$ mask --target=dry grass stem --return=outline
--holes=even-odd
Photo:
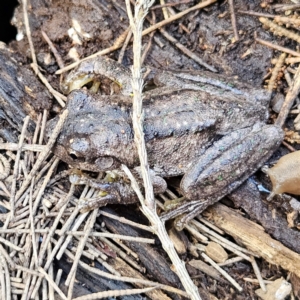
[[[285,100],[282,106],[279,114],[276,120],[276,124],[280,126],[283,126],[292,106],[300,91],[300,67],[298,67],[296,74],[295,74],[293,79],[292,86],[290,86],[285,98]]]
[[[68,293],[68,300],[72,300],[73,291],[73,287],[74,287],[76,273],[79,262],[81,256],[90,232],[92,229],[96,220],[98,209],[95,209],[91,214],[84,227],[84,231],[85,233],[83,237],[81,239],[77,247],[77,251],[70,271],[66,280],[65,283],[66,286],[69,286]]]
[[[230,10],[231,20],[233,30],[234,34],[234,42],[237,42],[239,40],[239,36],[237,28],[236,19],[235,11],[234,7],[234,3],[233,0],[229,0],[228,2]]]
[[[40,152],[44,150],[46,146],[45,145],[31,144],[23,144],[21,150],[21,151],[25,151]],[[19,147],[19,145],[15,143],[0,143],[0,150],[6,150],[13,151],[17,151]]]
[[[141,268],[141,266],[140,266],[128,256],[125,252],[120,249],[110,241],[103,237],[98,238],[101,240],[117,253],[120,257],[130,265],[137,270],[140,270]]]
[[[119,54],[118,61],[120,63],[122,63],[125,52],[126,49],[132,37],[132,32],[129,27],[128,33],[126,30],[127,35],[123,45],[121,49]]]
[[[45,278],[48,282],[54,289],[62,299],[67,300],[67,298],[64,294],[55,283],[53,280],[46,272],[43,268],[39,267],[38,270],[42,275],[44,275]]]
[[[233,264],[237,262],[243,261],[245,259],[241,257],[235,257],[230,259],[229,259],[222,263],[218,263],[218,264],[220,267],[225,266],[227,266]]]
[[[159,284],[157,287],[153,287],[141,289],[133,289],[123,290],[105,291],[86,295],[79,297],[73,299],[76,300],[90,300],[107,298],[114,297],[120,297],[129,295],[133,295],[137,294],[146,293],[151,291],[157,288],[159,288]]]
[[[200,65],[201,65],[209,70],[213,72],[217,72],[217,71],[214,67],[210,65],[205,62],[191,51],[187,48],[184,46],[173,37],[169,34],[163,29],[159,29],[159,30],[164,37],[168,40],[180,50],[189,57],[193,59],[195,61]]]
[[[208,238],[200,233],[194,228],[191,226],[187,224],[185,224],[184,227],[187,231],[191,233],[197,240],[203,242],[201,243],[206,243],[208,242]]]
[[[6,298],[3,299],[7,300],[11,300],[11,284],[9,271],[7,263],[4,257],[0,252],[0,264],[2,268],[4,271],[5,279],[5,288]],[[2,287],[3,289],[4,287],[4,286]]]
[[[101,232],[91,232],[90,231],[89,236],[100,237],[108,237],[108,238],[124,240],[137,242],[141,243],[145,243],[154,244],[155,242],[155,240],[146,238],[136,237],[128,236],[116,234],[105,232],[99,233]],[[77,231],[73,232],[74,231],[67,231],[66,234],[69,235],[73,235],[82,236],[86,234],[85,232],[81,231],[82,232]]]
[[[77,230],[84,221],[87,216],[88,216],[89,212],[85,212],[87,213],[80,214],[76,220],[75,221],[71,229],[71,231],[77,231]],[[72,236],[70,235],[68,235],[61,247],[56,256],[57,259],[60,260],[62,256],[63,255],[65,250],[72,239]]]
[[[50,84],[44,76],[34,64],[31,64],[31,66],[34,70],[37,75],[44,85],[46,86],[49,91],[54,97],[61,106],[61,107],[65,107],[65,102],[67,99],[67,97],[62,94],[58,92],[54,89],[52,87]]]
[[[204,218],[199,216],[197,216],[196,219],[201,222],[208,227],[215,231],[221,235],[224,235],[225,233],[225,232],[210,222]]]
[[[300,53],[297,52],[287,48],[277,45],[274,44],[270,42],[257,38],[256,37],[255,41],[260,43],[261,44],[269,47],[276,50],[290,54],[297,57],[300,57]]]
[[[56,99],[61,106],[64,107],[65,105],[62,99],[65,99],[65,96],[54,90],[47,80],[42,74],[39,70],[35,53],[34,47],[31,36],[31,32],[29,22],[27,10],[27,0],[22,0],[23,8],[23,14],[24,22],[26,33],[30,48],[32,60],[33,62],[31,66],[36,74]]]
[[[250,257],[245,254],[237,249],[238,246],[233,243],[232,243],[234,246],[226,244],[227,243],[222,242],[216,238],[212,236],[210,236],[210,239],[215,242],[219,244],[224,248],[230,251],[243,259],[248,261],[251,262],[251,261]]]
[[[238,10],[238,13],[254,16],[260,17],[271,18],[275,18],[276,16],[276,15],[261,13],[253,11],[248,11]]]
[[[29,217],[30,223],[31,235],[32,243],[32,247],[34,256],[35,266],[38,266],[38,257],[36,245],[36,237],[35,232],[34,215],[35,213],[33,207],[33,195],[34,179],[33,177],[31,184],[29,200],[29,209],[30,215],[29,213],[30,219]]]
[[[207,0],[202,2],[201,2],[196,5],[185,10],[175,15],[171,16],[166,20],[164,20],[144,30],[143,29],[142,36],[143,36],[148,34],[153,31],[162,27],[176,20],[193,11],[201,9],[210,5],[216,2],[218,0]]]
[[[221,236],[215,232],[211,230],[202,224],[194,220],[192,220],[191,223],[196,226],[199,230],[206,233],[220,241],[243,253],[244,253],[258,257],[256,255],[250,251],[235,244],[231,242],[225,238]]]
[[[137,278],[133,278],[120,276],[116,276],[100,270],[100,269],[95,268],[91,267],[87,264],[82,261],[79,261],[79,265],[88,272],[93,273],[98,275],[109,279],[114,280],[131,283],[142,284],[150,286],[157,286],[158,283],[147,280]],[[187,293],[183,291],[173,287],[166,285],[160,285],[161,289],[187,297]],[[70,251],[66,249],[65,254],[73,261],[75,256],[70,252]]]
[[[51,41],[48,36],[44,31],[41,31],[43,37],[48,44],[56,60],[59,67],[62,68],[64,67],[64,64],[62,59],[60,55]]]
[[[117,220],[122,223],[127,224],[134,227],[139,228],[143,230],[148,231],[153,233],[153,229],[151,227],[140,224],[129,220],[123,217],[119,217],[109,213],[102,210],[100,210],[100,214],[101,214],[112,219]]]
[[[1,293],[1,299],[6,299],[6,291],[7,291],[6,287],[6,283],[5,279],[4,270],[2,265],[0,262],[0,277]]]
[[[32,60],[34,65],[35,65],[35,69],[37,69],[37,61],[35,53],[34,47],[31,36],[31,32],[29,22],[27,10],[27,0],[22,0],[23,8],[23,16],[26,33],[30,49],[31,55]]]
[[[134,37],[133,45],[134,57],[132,72],[133,104],[133,109],[132,116],[135,141],[139,156],[142,175],[145,191],[145,200],[143,197],[136,181],[127,167],[123,165],[122,168],[130,179],[132,186],[138,197],[141,203],[143,212],[150,222],[157,235],[162,243],[164,249],[168,254],[181,281],[186,291],[192,300],[201,299],[197,289],[190,278],[187,272],[184,264],[179,258],[162,222],[157,215],[156,210],[152,183],[149,172],[149,168],[143,130],[142,97],[142,93],[143,83],[141,71],[141,47],[143,22],[149,8],[153,3],[149,1],[143,2],[137,2],[135,6],[135,13],[133,17],[130,5],[130,1],[126,0],[127,12]]]
[[[53,223],[47,235],[46,239],[44,239],[44,241],[41,247],[38,260],[38,265],[41,266],[42,262],[43,259],[46,252],[46,250],[50,241],[53,236],[55,231],[68,204],[70,199],[73,194],[75,186],[73,185],[72,184],[69,192],[66,197],[65,202],[65,203],[60,210]]]
[[[30,173],[26,179],[24,181],[16,196],[16,200],[18,200],[22,195],[25,191],[29,185],[32,179],[36,174],[36,173],[44,161],[44,160],[49,154],[55,142],[57,137],[61,131],[63,125],[66,119],[68,114],[68,110],[64,110],[62,114],[61,114],[58,122],[49,138],[48,142],[45,149],[39,155]]]
[[[13,219],[15,214],[15,200],[19,200],[18,199],[16,196],[16,183],[18,174],[18,170],[21,153],[22,145],[24,141],[25,137],[25,135],[29,121],[29,116],[28,116],[24,119],[24,123],[22,128],[21,135],[19,141],[14,168],[13,175],[13,179],[10,192],[11,196],[10,201],[11,215],[11,219]]]
[[[255,274],[257,278],[259,283],[262,290],[262,291],[267,292],[266,286],[264,282],[260,271],[256,262],[255,258],[252,255],[251,259],[251,263]]]

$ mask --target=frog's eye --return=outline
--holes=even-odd
[[[96,159],[95,163],[96,165],[99,169],[104,171],[105,170],[109,170],[114,164],[114,160],[113,158],[108,156],[103,156],[105,157],[100,157],[97,159]]]
[[[75,138],[70,140],[70,149],[71,149],[70,153],[74,153],[73,154],[77,152],[84,153],[90,148],[90,144],[88,140],[85,138]]]

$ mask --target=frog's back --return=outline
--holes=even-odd
[[[257,119],[261,121],[265,119],[266,115],[265,110],[260,107],[253,107],[250,103],[218,98],[204,92],[186,90],[184,91],[173,90],[153,96],[153,93],[146,93],[143,105],[145,115],[144,122],[144,131],[150,167],[163,176],[173,176],[183,174],[191,165],[219,135],[225,134],[233,129],[252,125]],[[81,169],[96,171],[115,168],[121,163],[134,167],[139,165],[139,160],[134,142],[131,115],[131,98],[124,96],[101,96],[97,99],[84,91],[76,90],[68,98],[69,116],[59,137],[56,148],[56,153],[68,163]]]
[[[145,96],[143,105],[145,113],[144,130],[150,167],[154,169],[157,173],[163,176],[174,176],[183,174],[209,146],[214,141],[227,133],[237,129],[250,126],[258,122],[265,122],[267,115],[266,109],[259,104],[255,106],[251,103],[247,101],[232,100],[222,96],[217,97],[208,93],[190,90],[173,90],[173,92],[161,93],[160,96],[151,96],[151,93]]]

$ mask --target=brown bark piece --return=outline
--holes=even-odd
[[[127,264],[121,259],[120,258],[116,258],[116,259],[110,261],[110,265],[123,276],[128,277],[143,279],[148,279],[143,276],[139,272],[135,270]],[[147,295],[150,299],[157,300],[169,300],[172,298],[170,298],[164,293],[160,290],[155,290],[147,293]],[[145,287],[141,284],[134,284],[137,288],[142,288]]]
[[[258,226],[254,226],[255,223],[242,217],[239,213],[219,203],[207,209],[207,213],[210,215],[210,219],[219,227],[227,233],[246,246],[247,248],[263,258],[271,264],[279,265],[283,268],[300,276],[300,255],[287,248],[279,242],[273,239]]]
[[[205,253],[212,259],[216,262],[219,263],[223,263],[228,259],[228,255],[222,246],[214,242],[210,242],[205,248]]]

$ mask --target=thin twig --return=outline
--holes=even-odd
[[[22,151],[26,151],[39,152],[43,151],[46,146],[45,145],[31,144],[23,144],[21,150]],[[0,143],[0,150],[18,151],[19,146],[17,143]]]
[[[117,247],[117,246],[107,239],[103,237],[100,237],[99,239],[109,246],[112,249],[116,252],[119,256],[120,257],[130,265],[137,270],[140,270],[140,266],[134,261],[123,251]]]
[[[102,210],[100,210],[100,214],[101,214],[112,219],[114,219],[122,223],[127,224],[131,226],[139,228],[153,233],[153,229],[151,227],[140,224],[129,220],[123,217],[119,217],[109,213]],[[0,231],[1,233],[1,228]]]
[[[222,242],[244,253],[256,256],[255,254],[248,250],[237,245],[233,243],[227,239],[221,236],[215,232],[211,230],[202,224],[196,221],[197,220],[193,220],[189,223],[191,223],[197,227],[200,231],[207,233],[212,236],[216,238]],[[245,259],[247,259],[246,257]]]
[[[57,63],[60,68],[63,68],[64,66],[63,60],[62,59],[60,55],[50,39],[49,38],[47,34],[43,31],[41,31],[43,37],[48,44],[52,52],[56,59]]]
[[[91,232],[90,231],[89,236],[102,237],[106,237],[116,239],[131,241],[142,243],[146,243],[153,244],[156,242],[154,241],[156,240],[152,239],[137,237],[128,236],[117,234],[108,233],[102,232],[104,233],[96,232]],[[74,231],[76,232],[71,231],[67,231],[66,234],[73,235],[82,236],[86,235],[86,232],[82,231]]]
[[[251,259],[251,263],[255,274],[257,278],[259,283],[262,290],[262,291],[266,293],[267,291],[266,286],[264,282],[260,271],[256,262],[255,258],[252,255]]]
[[[47,88],[49,91],[54,97],[61,106],[61,107],[65,107],[65,102],[67,99],[68,98],[54,89],[53,88],[48,81],[44,75],[36,68],[34,64],[31,64],[31,66],[34,70],[37,75],[42,82]]]
[[[142,206],[142,211],[151,223],[155,232],[162,243],[164,249],[168,254],[173,264],[174,268],[182,283],[186,291],[192,300],[201,299],[197,288],[192,281],[187,272],[185,266],[179,258],[162,222],[157,215],[152,183],[150,175],[143,129],[142,96],[143,81],[141,71],[141,51],[143,22],[149,8],[154,3],[148,0],[136,2],[135,7],[135,13],[133,18],[130,4],[130,0],[126,0],[127,13],[134,37],[133,46],[134,55],[132,73],[133,107],[132,118],[135,142],[138,152],[145,192],[145,200],[142,195],[135,179],[127,167],[122,165],[123,170],[129,178],[132,186],[138,197]],[[205,2],[201,2],[203,5]]]
[[[275,8],[275,11],[280,12],[280,11],[295,10],[300,8],[300,4],[276,4],[278,5],[273,5],[273,8]]]
[[[175,15],[171,16],[166,20],[164,20],[146,29],[142,32],[142,36],[146,35],[153,31],[162,27],[176,20],[193,11],[201,9],[210,5],[216,2],[218,0],[207,0],[203,2],[200,2],[196,5],[181,12]]]
[[[42,119],[41,128],[40,132],[39,141],[38,143],[41,145],[43,144],[45,132],[47,119],[48,119],[48,111],[44,109]]]
[[[230,9],[231,21],[234,34],[235,43],[236,42],[239,40],[239,36],[237,28],[235,12],[234,8],[234,4],[233,0],[228,0],[229,7]]]
[[[31,57],[34,65],[37,70],[37,61],[33,44],[31,36],[31,32],[29,22],[27,10],[27,0],[22,0],[23,8],[23,15],[25,28],[28,41],[30,47]]]
[[[274,15],[262,13],[257,12],[253,11],[248,11],[238,10],[238,13],[249,15],[260,17],[273,18],[277,17],[275,16],[277,15]]]
[[[201,58],[194,54],[194,53],[184,46],[162,28],[158,29],[160,30],[161,34],[179,49],[186,55],[188,56],[197,62],[198,64],[203,66],[209,70],[213,72],[217,72],[217,70],[212,66],[203,61]]]
[[[131,39],[132,35],[132,31],[130,29],[129,32],[127,34],[126,38],[122,47],[119,54],[118,61],[120,63],[122,63],[125,52],[126,49]]]
[[[270,42],[257,38],[254,40],[258,42],[261,44],[269,47],[276,50],[290,54],[294,56],[300,57],[300,53],[297,52],[287,48],[277,45],[274,44]]]
[[[243,290],[243,289],[232,277],[217,264],[210,258],[204,253],[201,253],[201,255],[205,260],[206,261],[223,275],[238,291],[242,292]]]
[[[292,85],[289,89],[286,95],[285,100],[282,106],[279,114],[277,118],[275,123],[276,125],[283,126],[291,108],[294,102],[300,91],[300,66],[298,66],[296,74],[294,76]]]

